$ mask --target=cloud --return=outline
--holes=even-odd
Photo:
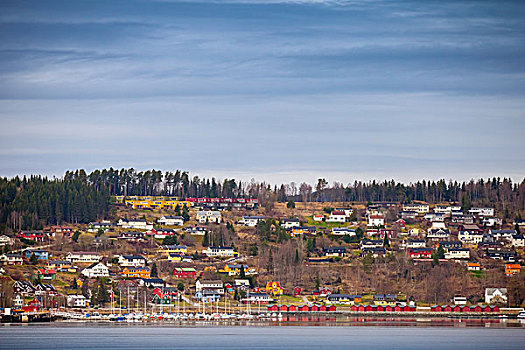
[[[525,118],[523,100],[525,78],[524,9],[518,2],[500,6],[490,3],[473,4],[463,1],[440,3],[405,1],[231,1],[143,1],[74,3],[57,1],[22,5],[3,4],[0,13],[0,144],[0,174],[33,171],[59,172],[70,167],[141,166],[266,176],[273,178],[295,174],[331,173],[387,177],[391,174],[406,178],[423,174],[511,174],[523,172]]]

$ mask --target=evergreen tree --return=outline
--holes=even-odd
[[[208,231],[206,231],[203,238],[202,242],[202,246],[204,247],[208,247],[209,246],[209,242]]]
[[[443,246],[441,244],[438,246],[437,253],[437,258],[439,259],[443,259],[445,258],[445,254]]]
[[[98,284],[99,284],[97,296],[97,303],[100,305],[104,305],[107,301],[108,303],[108,298],[109,294],[107,288],[105,284],[101,279]]]
[[[32,253],[29,260],[32,265],[36,265],[38,263],[38,259],[35,253]]]
[[[245,279],[246,277],[244,266],[244,264],[241,264],[240,271],[240,277],[241,279]]]
[[[150,276],[153,277],[158,277],[157,267],[156,263],[153,263],[151,270]]]
[[[75,231],[72,237],[72,239],[76,244],[78,241],[78,239],[80,235],[80,233],[77,229],[77,231]]]
[[[185,206],[183,207],[182,216],[185,222],[189,220],[190,218],[188,210],[189,209]]]
[[[385,247],[390,247],[390,243],[388,237],[388,236],[385,232],[384,238],[384,242],[383,242]]]

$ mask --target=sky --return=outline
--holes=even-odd
[[[497,176],[523,180],[525,171],[525,1],[435,1],[255,0],[147,1],[143,0],[105,1],[1,1],[0,5],[0,177],[27,174],[62,175],[68,169],[126,168],[171,170],[182,169],[201,176],[274,182],[314,182],[320,177],[349,184],[355,180],[390,179],[407,182],[423,179],[466,179]]]

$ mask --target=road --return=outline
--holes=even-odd
[[[22,252],[26,250],[38,250],[50,247],[53,244],[49,244],[45,245],[36,247],[27,247],[22,249],[14,250],[10,251],[10,253],[15,253]]]

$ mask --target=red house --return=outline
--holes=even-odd
[[[385,311],[389,312],[393,311],[393,307],[391,305],[387,305],[385,308]]]
[[[35,312],[39,310],[39,307],[37,306],[22,306],[21,309],[23,312]]]
[[[476,306],[472,306],[470,309],[471,312],[481,312],[482,310],[481,306],[477,305]]]
[[[294,296],[301,295],[302,291],[301,287],[295,287],[294,290]]]
[[[429,248],[411,248],[409,251],[409,257],[412,258],[431,258],[432,252],[433,251]]]
[[[500,311],[500,307],[498,306],[493,306],[491,307],[493,312],[498,312]]]
[[[375,311],[375,309],[372,305],[368,305],[365,307],[365,311],[369,312],[371,311]]]
[[[453,307],[452,311],[455,312],[461,312],[461,307],[458,305],[457,305]]]
[[[461,308],[461,312],[468,312],[470,311],[470,307],[465,305],[466,306],[464,306]]]
[[[322,305],[319,307],[319,311],[327,311],[327,307],[324,305]]]
[[[279,307],[279,311],[283,312],[287,312],[288,310],[286,305],[282,305]]]
[[[315,312],[319,311],[319,306],[314,304],[315,305],[312,305],[309,309],[309,311]]]
[[[443,309],[444,312],[450,312],[452,311],[452,307],[450,305],[446,305]]]
[[[398,305],[394,307],[394,311],[396,312],[400,312],[404,310],[403,309],[401,306]]]
[[[491,312],[492,310],[490,306],[487,305],[483,307],[482,310],[484,312]]]
[[[336,306],[332,305],[331,304],[328,308],[328,311],[333,312],[337,311],[336,310]]]
[[[362,312],[366,311],[366,307],[363,305],[359,305],[358,307],[358,311]]]
[[[395,221],[395,225],[396,223],[399,227],[404,228],[406,224],[406,221],[402,219],[399,219]]]
[[[279,311],[279,306],[277,305],[268,305],[268,311]]]
[[[309,309],[308,305],[303,305],[299,307],[299,311],[304,312],[308,312],[309,310]]]
[[[350,308],[351,311],[358,311],[358,306],[356,305],[352,305]]]
[[[431,307],[431,311],[439,312],[443,311],[442,306],[438,305],[433,306]]]
[[[287,311],[289,312],[293,312],[297,311],[297,307],[294,305],[288,305],[287,307]]]
[[[43,242],[44,240],[44,236],[43,232],[39,231],[22,231],[15,236],[18,238],[22,238],[35,241],[36,242]]]
[[[377,306],[376,311],[385,311],[384,307],[382,305],[378,305],[380,306]]]
[[[192,278],[194,279],[196,275],[196,270],[193,268],[188,268],[178,267],[173,270],[173,275],[177,278],[179,279]]]
[[[410,306],[407,305],[403,307],[403,311],[408,312],[412,311]]]

